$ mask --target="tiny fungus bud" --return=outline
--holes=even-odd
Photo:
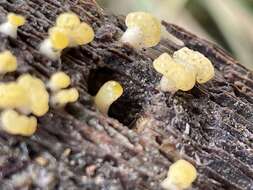
[[[0,74],[4,74],[6,73],[15,71],[17,68],[17,61],[15,56],[9,51],[5,51],[0,53]]]
[[[112,103],[118,99],[123,93],[123,88],[118,82],[114,81],[108,81],[101,87],[96,95],[94,100],[95,104],[100,112],[107,114],[110,107]]]
[[[160,21],[150,14],[145,12],[135,12],[128,14],[125,21],[126,25],[128,28],[121,38],[121,42],[128,43],[137,48],[147,47],[151,47],[155,46],[160,42],[161,34],[161,25]]]
[[[2,112],[1,117],[1,129],[10,134],[15,135],[30,136],[34,134],[37,128],[37,119],[34,117],[28,117],[23,115],[19,115],[16,111],[12,110],[6,110]]]
[[[52,75],[48,84],[49,88],[53,91],[57,91],[61,89],[67,88],[71,83],[71,79],[70,78],[66,73],[62,72],[57,72]]]
[[[1,83],[0,86],[0,108],[3,109],[10,109],[19,108],[27,106],[29,99],[28,99],[26,90],[15,82],[12,82],[8,83]]]
[[[195,168],[192,164],[187,161],[180,159],[182,160],[179,160],[170,166],[167,176],[167,177],[161,184],[164,189],[169,190],[180,190],[185,189],[190,187],[192,183],[197,177],[197,172]]]
[[[161,81],[160,85],[162,88],[162,90],[175,91],[180,90],[187,91],[193,88],[195,84],[196,78],[196,71],[194,67],[190,65],[186,65],[175,62],[169,54],[165,53],[161,54],[158,58],[154,60],[153,65],[156,71],[162,74],[164,78]]]
[[[0,25],[0,32],[10,36],[14,38],[18,37],[17,36],[17,28],[25,24],[25,18],[22,16],[17,14],[11,13],[9,13],[7,17],[7,21],[4,23]]]
[[[77,101],[79,97],[79,93],[78,93],[77,89],[73,88],[69,88],[71,89],[67,89],[61,90],[59,91],[54,94],[53,95],[51,99],[51,101],[53,105],[57,105],[61,107],[65,106],[68,103],[72,103]]]
[[[194,51],[186,47],[184,47],[177,51],[173,54],[173,59],[178,62],[183,62],[195,66],[197,70],[197,73],[196,78],[198,83],[205,83],[214,77],[214,68],[210,60],[207,58],[202,54],[197,51]]]
[[[59,27],[71,29],[73,29],[80,25],[80,20],[78,16],[74,13],[67,12],[69,13],[63,13],[59,15],[56,21],[56,26]]]
[[[25,75],[22,75],[18,78],[17,83],[26,90],[26,93],[29,98],[29,104],[27,107],[23,107],[23,111],[21,108],[21,111],[30,112],[37,116],[43,116],[48,111],[49,107],[49,95],[47,91],[44,82],[39,79],[28,74],[23,74]]]

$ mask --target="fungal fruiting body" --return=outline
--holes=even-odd
[[[175,163],[171,165],[168,172],[167,177],[161,184],[164,189],[169,190],[182,190],[191,187],[191,185],[197,177],[197,172],[195,168],[192,164],[185,160],[182,159],[175,162]]]
[[[67,89],[61,90],[59,91],[54,94],[53,95],[51,99],[52,103],[52,104],[60,106],[60,107],[64,106],[68,103],[72,103],[77,101],[79,97],[79,93],[78,93],[77,89],[73,88],[69,88],[71,89]]]
[[[17,60],[15,56],[9,51],[4,51],[0,53],[0,74],[4,74],[6,73],[15,71],[17,68]]]
[[[18,27],[19,27],[25,24],[25,18],[23,16],[13,13],[9,13],[7,16],[7,21],[4,23],[0,25],[0,32],[12,37],[15,38],[17,37],[17,31]]]
[[[214,68],[211,62],[205,56],[198,52],[191,50],[185,47],[173,53],[173,57],[166,53],[164,53],[154,60],[153,65],[156,71],[163,75],[162,79],[160,82],[160,87],[162,91],[167,91],[174,92],[178,90],[187,91],[193,88],[196,82],[200,83],[204,83],[208,81],[214,77]]]
[[[31,111],[34,115],[39,116],[43,116],[48,111],[49,107],[49,95],[46,89],[45,85],[41,79],[40,81],[40,79],[30,75],[31,74],[24,74],[19,77],[17,81],[17,84],[24,88],[29,99],[29,102],[27,106],[19,108],[21,109],[19,110],[25,113],[30,113]]]
[[[51,59],[54,60],[59,58],[63,49],[67,47],[72,47],[89,43],[94,39],[94,32],[92,28],[86,23],[85,22],[81,22],[79,18],[76,14],[72,13],[62,13],[62,14],[58,16],[56,21],[56,25],[50,29],[49,30],[49,38],[46,39],[41,43],[40,48],[41,53],[42,53]]]
[[[196,79],[198,83],[205,83],[214,77],[214,68],[210,60],[207,58],[202,54],[197,51],[194,51],[186,47],[184,47],[177,51],[173,54],[173,59],[177,62],[183,62],[193,66],[196,67],[197,72]]]
[[[16,111],[12,110],[4,110],[1,114],[1,129],[10,134],[17,135],[27,136],[31,136],[36,131],[37,127],[37,120],[36,118],[32,116],[30,117],[23,115],[18,114]]]
[[[78,89],[74,88],[65,89],[70,86],[71,82],[71,78],[65,73],[61,71],[58,72],[54,73],[51,77],[49,81],[48,86],[53,92],[53,94],[51,98],[51,103],[60,107],[62,107],[66,105],[68,103],[72,103],[77,101],[79,97]]]
[[[69,76],[66,73],[62,72],[57,72],[52,75],[48,84],[49,88],[53,91],[57,91],[61,89],[66,88],[71,84],[71,80]]]
[[[160,42],[161,34],[161,24],[159,20],[149,13],[143,12],[134,12],[128,14],[125,21],[127,27],[128,27],[126,31],[121,38],[122,42],[131,44],[133,47],[138,48],[146,48],[155,46]]]
[[[156,71],[162,74],[164,78],[161,80],[160,85],[163,91],[169,91],[173,92],[174,91],[181,90],[186,91],[192,89],[195,84],[196,76],[196,72],[193,66],[186,66],[182,64],[180,64],[174,61],[170,55],[166,53],[164,53],[160,56],[155,60],[154,59],[153,65]]]
[[[1,83],[0,86],[0,108],[3,109],[10,109],[26,107],[29,103],[29,97],[28,99],[26,90],[15,82],[10,82],[8,83]]]
[[[118,82],[114,81],[108,81],[100,88],[94,99],[95,104],[99,111],[105,114],[107,114],[110,107],[112,103],[118,99],[123,93],[123,88]]]

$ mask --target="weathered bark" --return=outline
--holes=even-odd
[[[17,40],[0,35],[0,50],[9,49],[17,55],[20,66],[15,74],[5,76],[2,80],[6,81],[13,80],[22,73],[29,72],[45,80],[55,71],[62,70],[70,74],[73,79],[73,85],[78,87],[81,94],[79,102],[74,105],[70,105],[63,110],[51,108],[50,112],[43,117],[39,119],[39,128],[35,135],[30,138],[9,135],[0,131],[0,189],[21,189],[27,187],[31,189],[130,189],[162,189],[159,185],[164,178],[171,163],[181,157],[190,161],[198,168],[198,178],[191,189],[213,190],[217,189],[238,190],[253,190],[253,97],[253,75],[217,46],[194,35],[175,25],[163,22],[168,32],[182,41],[184,45],[201,52],[212,60],[216,70],[215,78],[206,84],[198,85],[188,92],[178,92],[173,95],[166,93],[159,92],[156,87],[161,77],[152,67],[152,60],[163,52],[171,53],[181,47],[165,38],[157,47],[139,51],[121,43],[117,40],[125,28],[122,18],[105,14],[92,0],[0,0],[0,16],[2,20],[8,12],[15,12],[26,16],[28,21],[18,32]],[[96,33],[96,39],[91,44],[66,50],[63,54],[60,61],[51,61],[38,52],[38,45],[47,35],[47,31],[54,23],[56,16],[61,13],[70,10],[77,13],[85,21],[92,25]],[[114,79],[122,83],[124,87],[124,95],[110,108],[109,117],[101,114],[93,106],[92,97],[103,83],[110,79]],[[40,155],[49,162],[41,167],[36,160]]]

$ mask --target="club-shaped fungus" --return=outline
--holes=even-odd
[[[67,88],[71,83],[71,80],[69,76],[65,73],[60,71],[61,72],[57,72],[52,75],[48,84],[48,87],[53,91],[57,91],[61,89]]]
[[[205,83],[214,77],[214,68],[210,60],[207,58],[202,54],[197,51],[194,51],[186,47],[184,47],[177,51],[173,54],[173,59],[177,62],[179,62],[194,65],[192,66],[196,67],[197,72],[196,79],[199,84]]]
[[[23,115],[18,114],[16,111],[12,110],[4,110],[1,114],[1,129],[10,134],[15,135],[29,136],[33,135],[37,128],[37,120],[36,118],[32,116],[30,117]]]
[[[56,22],[56,26],[58,27],[70,29],[73,29],[80,25],[81,22],[79,18],[75,13],[67,12],[65,13],[63,13],[58,16]]]
[[[71,89],[67,89],[61,90],[53,94],[51,98],[51,101],[53,105],[58,105],[56,106],[62,107],[66,105],[68,103],[72,103],[77,101],[79,97],[79,94],[77,89],[75,88],[69,88]]]
[[[25,24],[25,18],[23,16],[13,13],[9,13],[7,16],[7,21],[4,23],[0,25],[0,32],[12,37],[15,38],[17,37],[17,31],[18,27],[19,27]]]
[[[1,83],[0,86],[0,108],[3,109],[10,109],[26,107],[29,103],[29,98],[28,98],[26,90],[15,82],[11,82],[7,83]]]
[[[4,74],[6,73],[15,71],[17,68],[17,60],[15,56],[9,51],[4,51],[0,53],[0,74]]]
[[[171,165],[168,172],[167,177],[161,184],[164,189],[169,190],[182,190],[191,187],[191,185],[193,182],[197,177],[197,172],[195,168],[192,164],[185,160],[181,160],[183,159],[176,161],[175,163]]]
[[[100,88],[94,99],[95,104],[99,111],[105,114],[107,114],[110,107],[112,103],[118,99],[123,93],[123,88],[118,82],[114,81],[108,81]]]
[[[128,14],[125,21],[126,25],[128,28],[127,29],[121,38],[122,42],[131,44],[133,47],[140,48],[146,48],[155,46],[160,42],[161,34],[161,24],[159,20],[149,13],[145,12],[133,12]]]
[[[38,116],[42,116],[48,111],[49,107],[49,95],[46,89],[45,85],[41,79],[40,81],[40,79],[30,75],[31,74],[23,74],[25,75],[21,75],[17,80],[18,85],[19,85],[24,88],[29,99],[29,104],[25,107],[19,109],[25,113],[29,113],[31,112],[35,115]]]
[[[63,49],[67,47],[74,47],[80,45],[84,45],[93,41],[94,37],[94,32],[92,28],[87,24],[83,22],[82,21],[81,23],[79,18],[76,14],[72,13],[63,13],[58,16],[58,17],[56,21],[56,25],[49,30],[49,38],[44,40],[40,45],[40,49],[41,53],[53,60],[55,60],[59,58]]]
[[[178,90],[187,91],[193,88],[195,84],[196,78],[196,68],[191,65],[187,65],[175,62],[169,54],[165,53],[161,54],[158,58],[154,60],[153,65],[156,71],[162,74],[164,78],[163,77],[160,83],[161,90],[174,92]]]

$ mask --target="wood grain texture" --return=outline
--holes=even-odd
[[[214,63],[216,74],[213,80],[203,85],[196,85],[190,92],[178,92],[174,95],[160,92],[156,88],[161,77],[152,67],[152,60],[164,52],[172,53],[182,46],[164,38],[157,47],[139,51],[117,41],[125,29],[123,17],[106,14],[93,0],[0,0],[0,17],[1,23],[8,12],[15,12],[26,16],[28,22],[18,30],[18,39],[12,39],[0,34],[0,50],[10,49],[17,57],[20,65],[17,72],[5,76],[1,81],[8,81],[13,80],[23,73],[29,72],[47,81],[50,75],[56,71],[62,70],[68,73],[73,79],[73,86],[77,86],[81,95],[79,102],[68,106],[63,110],[53,108],[44,116],[39,119],[39,128],[35,135],[30,138],[9,135],[0,131],[0,189],[6,190],[19,189],[80,189],[127,190],[162,189],[159,185],[164,178],[171,163],[180,158],[187,159],[197,167],[198,173],[198,178],[191,188],[197,190],[253,190],[253,74],[216,45],[200,38],[175,25],[162,21],[168,32],[183,42],[187,46],[204,54]],[[38,45],[47,35],[48,29],[53,25],[57,15],[66,11],[72,11],[78,14],[82,20],[91,24],[97,36],[91,44],[80,47],[68,49],[64,51],[60,60],[54,62],[41,55],[38,49]],[[125,90],[123,96],[111,106],[108,117],[100,114],[93,105],[92,97],[104,82],[113,79],[123,84]],[[41,166],[35,161],[38,156],[45,158],[48,162],[45,166]]]

